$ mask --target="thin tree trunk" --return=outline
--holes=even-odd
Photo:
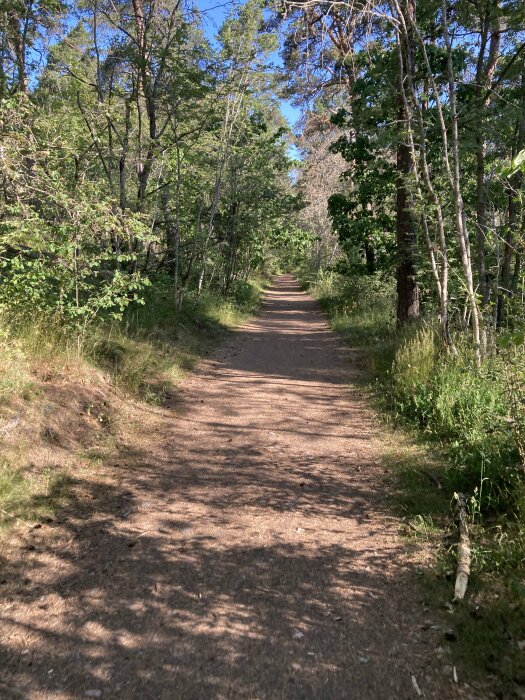
[[[489,301],[490,291],[487,277],[485,243],[487,230],[485,167],[486,139],[484,121],[485,113],[490,101],[492,80],[499,56],[500,38],[499,7],[499,0],[495,0],[493,7],[489,7],[489,16],[481,19],[481,40],[478,55],[475,85],[476,113],[475,126],[476,180],[476,215],[477,231],[476,239],[477,247],[476,256],[479,291],[482,311],[486,309]],[[487,59],[485,61],[485,52],[488,44],[489,48]]]
[[[407,133],[411,116],[409,111],[408,104],[403,98],[405,75],[413,78],[415,65],[415,44],[411,30],[404,35],[403,56],[399,68],[398,107],[398,117],[399,141],[397,149],[396,212],[397,284],[397,320],[400,325],[419,317],[419,292],[416,276],[415,254],[416,240],[412,199],[409,182],[414,170],[414,163],[410,147],[407,142]],[[404,10],[414,21],[416,8],[415,0],[407,0]]]
[[[452,55],[452,46],[447,21],[447,0],[442,0],[442,27],[447,55],[448,89],[448,94],[451,117],[452,177],[452,186],[454,202],[455,222],[466,286],[470,307],[473,341],[476,363],[479,367],[482,357],[480,317],[473,279],[469,234],[467,228],[461,186],[461,175],[459,145],[458,120],[456,100],[456,94]]]
[[[506,316],[507,299],[513,294],[516,288],[514,282],[520,274],[511,276],[512,258],[513,252],[516,251],[516,262],[519,270],[519,252],[515,250],[515,242],[518,238],[516,229],[519,224],[519,194],[523,186],[523,174],[519,171],[511,178],[507,189],[508,205],[508,212],[504,243],[503,259],[501,275],[501,287],[498,292],[497,307],[498,307],[497,324],[499,327],[504,323]],[[521,111],[516,130],[516,137],[512,152],[513,157],[525,146],[525,72],[523,72],[521,82],[521,97],[520,101]]]

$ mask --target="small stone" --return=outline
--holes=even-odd
[[[301,630],[295,629],[292,634],[292,637],[297,640],[304,638],[304,634],[300,631]]]
[[[452,642],[457,641],[457,636],[454,630],[453,629],[449,629],[445,631],[444,636],[447,641],[451,641]]]
[[[90,689],[86,691],[85,691],[84,695],[88,697],[95,698],[99,698],[102,696],[102,692],[100,690],[96,689]]]

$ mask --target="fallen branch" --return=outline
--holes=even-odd
[[[459,532],[459,539],[457,549],[457,572],[455,584],[455,594],[454,601],[462,600],[465,595],[468,583],[470,572],[471,556],[470,541],[467,522],[467,504],[465,495],[460,493],[457,498],[456,510]]]

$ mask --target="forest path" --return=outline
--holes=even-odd
[[[439,666],[431,646],[433,639],[411,566],[397,533],[398,524],[384,509],[384,473],[378,459],[381,435],[358,388],[347,385],[356,369],[351,351],[342,347],[316,304],[289,276],[280,276],[266,293],[260,314],[234,334],[231,340],[182,384],[182,399],[171,409],[146,409],[139,430],[132,425],[112,467],[115,478],[94,478],[60,522],[35,531],[18,569],[9,571],[4,589],[18,576],[17,594],[5,597],[2,612],[1,697],[63,699],[89,697],[158,700],[232,698],[400,699],[418,697],[412,675],[425,697],[453,698],[460,692]]]

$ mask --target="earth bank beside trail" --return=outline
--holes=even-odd
[[[0,696],[8,698],[338,698],[484,697],[452,679],[452,670],[434,650],[443,637],[423,599],[405,543],[398,536],[398,524],[385,507],[386,472],[381,465],[381,434],[359,388],[349,383],[360,373],[354,354],[341,346],[316,304],[289,275],[278,277],[266,294],[261,312],[187,379],[170,407],[158,408],[134,405],[120,423],[114,457],[76,481],[68,507],[55,519],[36,529],[21,528],[2,549]]]

